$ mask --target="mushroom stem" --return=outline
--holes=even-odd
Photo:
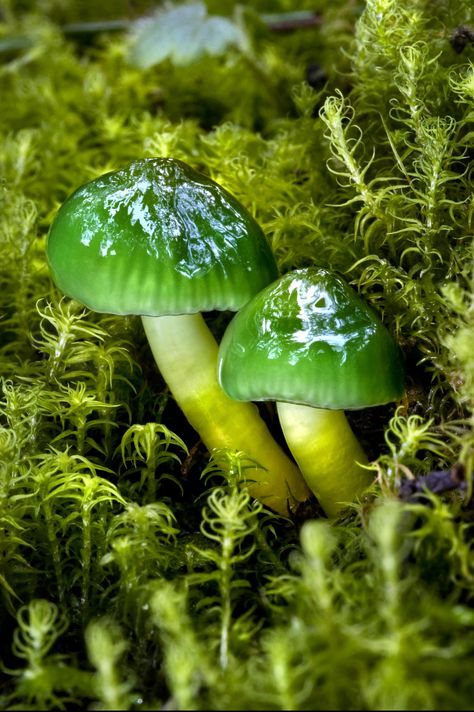
[[[279,514],[288,515],[297,503],[308,498],[310,493],[297,467],[274,440],[254,404],[234,401],[225,394],[217,380],[217,363],[218,345],[200,313],[188,315],[143,316],[142,320],[147,337],[157,365],[173,396],[192,426],[198,433],[210,452],[215,448],[228,448],[243,452],[256,464],[247,470],[249,492]]]
[[[350,427],[343,411],[326,409],[291,403],[277,402],[277,409],[285,439],[309,487],[315,494],[328,517],[336,517],[345,504],[352,501],[368,487],[373,479],[372,474],[362,466],[368,463],[367,457]]]

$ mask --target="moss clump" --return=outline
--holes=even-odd
[[[128,23],[150,9],[148,3],[135,3],[132,18],[125,2],[95,4],[54,0],[0,3],[0,470],[1,703],[5,709],[74,709],[77,705],[108,709],[384,709],[471,709],[474,636],[471,478],[474,447],[474,378],[472,137],[474,116],[474,13],[470,1],[344,0],[319,2],[317,22],[282,33],[268,22],[268,14],[312,11],[312,2],[256,2],[241,15],[250,45],[247,52],[230,48],[219,57],[202,56],[184,68],[166,61],[143,71],[130,63]],[[58,206],[81,183],[140,157],[173,156],[210,175],[236,196],[258,220],[270,240],[282,272],[310,265],[336,270],[367,300],[402,346],[409,387],[402,403],[360,413],[351,421],[372,461],[374,484],[369,493],[330,525],[316,507],[292,523],[265,510],[239,485],[245,474],[245,456],[231,452],[207,453],[173,402],[154,366],[138,320],[93,314],[54,289],[45,261],[45,236]],[[439,494],[426,492],[408,502],[399,497],[403,484],[457,464],[466,473],[466,487]],[[73,34],[68,23],[117,19],[125,22],[121,30]],[[234,17],[234,3],[208,3],[208,13]],[[208,323],[219,337],[229,317],[208,314]],[[262,412],[277,438],[281,438],[272,409]]]

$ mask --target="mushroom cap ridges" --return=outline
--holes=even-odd
[[[48,234],[47,254],[54,281],[63,292],[96,311],[123,314],[177,314],[219,309],[237,310],[264,286],[276,278],[277,268],[272,252],[261,229],[246,209],[230,194],[215,182],[178,160],[166,158],[138,160],[119,170],[105,174],[77,189],[61,206]]]
[[[404,375],[400,351],[389,332],[376,315],[354,291],[339,277],[324,269],[308,268],[288,273],[262,290],[233,318],[224,335],[219,352],[219,379],[226,393],[236,400],[273,400],[297,403],[331,409],[354,409],[383,404],[398,399],[404,391]]]

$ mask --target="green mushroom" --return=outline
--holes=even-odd
[[[372,477],[366,467],[367,457],[349,425],[343,410],[367,408],[397,400],[404,392],[404,375],[400,351],[388,331],[375,314],[343,280],[324,269],[308,268],[288,273],[265,288],[248,302],[231,321],[222,339],[219,352],[218,376],[225,393],[237,400],[275,400],[286,441],[306,481],[329,517],[335,516],[371,483]]]
[[[274,440],[253,403],[237,403],[224,394],[217,380],[217,344],[200,312],[215,310],[238,310],[255,294],[278,276],[276,263],[263,233],[253,218],[236,199],[215,182],[180,161],[168,158],[139,159],[123,169],[108,173],[78,188],[61,206],[50,228],[47,245],[47,256],[54,281],[63,292],[95,311],[123,315],[140,315],[155,360],[176,401],[208,449],[227,448],[244,452],[255,464],[246,471],[252,495],[285,516],[298,503],[310,495],[297,467]]]

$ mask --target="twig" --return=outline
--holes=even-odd
[[[260,18],[270,31],[277,32],[285,32],[303,28],[320,26],[322,20],[321,16],[311,11],[298,11],[300,12],[277,13],[261,14]],[[85,37],[103,32],[127,31],[131,29],[136,20],[120,19],[103,21],[68,23],[60,27],[65,36]],[[0,52],[16,51],[30,48],[33,44],[33,40],[28,35],[18,35],[0,40]]]
[[[458,463],[448,470],[434,471],[412,480],[404,480],[401,485],[399,491],[399,497],[403,500],[409,502],[417,502],[423,495],[427,491],[437,494],[454,489],[463,490],[467,490],[467,485],[464,467]]]
[[[322,17],[314,12],[310,11],[295,11],[295,12],[268,14],[263,14],[260,16],[263,21],[271,31],[280,32],[284,32],[299,29],[319,26],[322,21]]]

